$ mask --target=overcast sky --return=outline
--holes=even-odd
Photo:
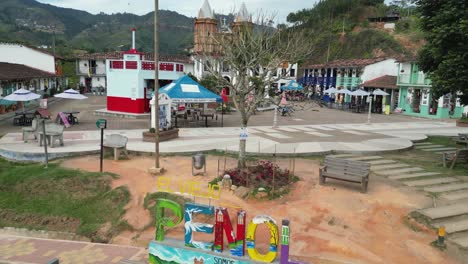
[[[140,15],[145,14],[154,10],[154,0],[38,0],[39,2],[46,3],[62,7],[84,10],[94,14],[102,12],[111,14],[121,12],[134,13]],[[285,22],[288,14],[304,8],[311,8],[317,0],[244,0],[249,11],[254,14],[260,11],[270,15],[274,14],[277,23]],[[175,11],[190,17],[197,17],[198,11],[205,0],[159,0],[159,8],[162,9]],[[216,13],[227,14],[241,6],[242,0],[208,0],[213,10],[214,9]]]

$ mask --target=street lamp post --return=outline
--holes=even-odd
[[[369,95],[369,108],[367,120],[367,124],[371,124],[371,111],[372,107],[373,95]]]
[[[154,56],[155,84],[154,89],[155,105],[154,103],[155,111],[155,116],[156,120],[155,125],[155,168],[157,171],[160,167],[159,156],[159,97],[159,45],[158,28],[159,22],[158,24],[159,17],[158,13],[159,7],[159,0],[155,0],[154,28]]]

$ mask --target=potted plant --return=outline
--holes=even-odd
[[[177,128],[170,128],[168,129],[159,131],[159,140],[160,142],[169,140],[175,138],[179,137],[178,136],[179,129]],[[150,128],[149,131],[145,132],[143,132],[143,141],[146,142],[155,142],[156,133],[154,128]]]

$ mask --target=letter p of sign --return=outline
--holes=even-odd
[[[163,199],[157,199],[156,202],[156,241],[163,241],[165,233],[164,232],[164,227],[174,227],[182,221],[182,216],[183,212],[180,204],[171,200]],[[165,210],[163,209],[168,209],[172,211],[172,214],[165,215]],[[177,220],[174,218],[177,217]]]

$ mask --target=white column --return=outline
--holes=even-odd
[[[153,98],[150,102],[151,108],[151,128],[155,128],[156,126],[156,111],[154,101],[154,96]]]

